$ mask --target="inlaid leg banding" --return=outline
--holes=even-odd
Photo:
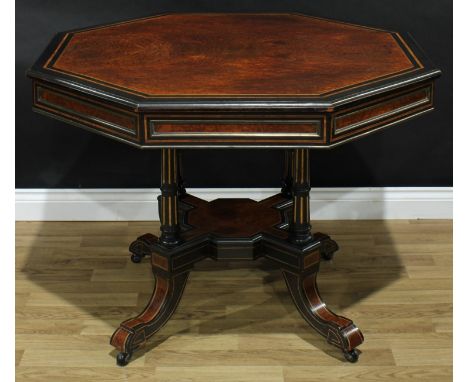
[[[338,249],[337,243],[328,237],[322,239],[322,234],[317,234],[316,239],[312,233],[310,222],[310,197],[309,149],[296,149],[286,153],[282,192],[287,196],[289,188],[293,202],[291,223],[289,229],[289,240],[304,252],[299,256],[299,263],[304,265],[295,271],[285,270],[283,272],[288,288],[296,306],[308,323],[330,343],[342,349],[347,360],[354,362],[359,358],[355,348],[363,342],[363,335],[351,320],[337,315],[328,309],[322,300],[317,288],[316,279],[321,259],[330,260]],[[307,253],[307,246],[312,246],[319,242],[319,256],[314,256],[314,253]]]
[[[174,149],[166,148],[161,150],[161,195],[158,199],[158,206],[161,225],[161,234],[159,238],[152,234],[148,233],[139,237],[130,245],[129,249],[132,254],[131,260],[137,264],[144,256],[153,256],[152,264],[155,281],[153,293],[145,309],[140,315],[122,322],[111,338],[111,344],[120,352],[117,358],[118,365],[123,366],[128,363],[134,351],[145,343],[147,339],[160,329],[172,315],[182,295],[189,272],[185,271],[176,274],[169,271],[168,266],[164,272],[160,270],[161,264],[159,260],[163,260],[163,269],[168,261],[165,257],[159,256],[155,250],[157,246],[165,248],[172,248],[180,243],[179,200],[180,195],[185,194],[185,190],[182,184],[182,176],[179,153]]]
[[[293,300],[297,308],[307,322],[332,345],[342,349],[347,360],[354,362],[358,360],[358,354],[354,349],[363,342],[364,338],[360,330],[354,325],[352,321],[344,317],[337,315],[328,309],[320,296],[316,283],[317,271],[302,275],[294,274],[283,270],[283,275]]]
[[[176,276],[171,276],[155,275],[155,284],[152,296],[144,311],[137,316],[121,323],[119,328],[114,333],[111,338],[110,343],[120,352],[117,358],[117,363],[121,366],[125,366],[131,358],[132,354],[136,349],[145,344],[146,340],[164,326],[164,325],[174,312],[179,302],[183,292],[189,272],[185,272]]]

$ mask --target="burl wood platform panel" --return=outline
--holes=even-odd
[[[21,382],[136,381],[149,380],[175,382],[185,381],[202,382],[308,382],[313,381],[452,382],[452,222],[439,220],[393,221],[313,221],[314,230],[329,232],[339,243],[340,249],[331,263],[322,263],[318,281],[322,296],[329,306],[350,317],[366,331],[359,363],[350,364],[344,360],[339,349],[329,346],[303,319],[290,299],[280,271],[266,261],[218,262],[207,260],[197,264],[191,274],[179,306],[171,321],[145,345],[150,351],[135,353],[132,362],[125,368],[115,367],[115,352],[109,344],[109,337],[123,317],[130,317],[144,308],[154,281],[148,258],[140,264],[132,264],[127,249],[129,243],[144,232],[159,232],[159,225],[151,222],[17,222],[16,230],[16,381]]]
[[[403,43],[399,37],[383,31],[315,18],[290,15],[246,14],[217,14],[185,15],[158,16],[64,35],[58,49],[45,66],[50,69],[138,94],[150,96],[189,96],[322,95],[419,68],[421,64],[402,49]]]

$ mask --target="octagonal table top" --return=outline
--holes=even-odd
[[[328,113],[348,104],[431,80],[439,75],[439,71],[428,61],[410,38],[395,32],[296,14],[166,14],[59,33],[27,74],[39,83],[48,83],[87,97],[92,97],[138,113],[143,112],[230,112],[257,111],[261,114],[296,111],[314,113]],[[94,119],[103,119],[121,131],[139,130],[138,123],[128,122],[123,115],[110,121],[102,113],[94,112]],[[197,124],[185,124],[189,134],[217,133],[224,117],[219,117],[201,132]],[[256,134],[289,134],[290,128],[276,123],[276,128],[267,123],[260,126],[257,122]],[[158,135],[148,126],[134,134],[138,146],[148,146],[142,136]],[[159,132],[160,143],[164,142],[164,135],[181,133],[180,129],[173,129],[166,124]],[[249,127],[245,128],[226,128],[223,134],[250,133]],[[324,130],[317,133],[325,145],[329,144],[331,133]],[[52,104],[58,96],[49,94],[47,102]],[[81,113],[88,114],[89,105],[81,105]],[[42,88],[34,94],[45,94]]]

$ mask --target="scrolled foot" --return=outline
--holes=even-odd
[[[283,270],[284,277],[292,298],[298,309],[308,323],[331,344],[339,348],[343,351],[345,358],[350,362],[356,362],[358,358],[358,352],[354,349],[363,342],[364,338],[359,329],[354,325],[352,321],[344,317],[337,315],[327,308],[326,304],[322,301],[316,284],[317,272],[310,273],[303,275],[293,274]]]
[[[339,248],[337,243],[333,240],[329,238],[323,242],[321,247],[320,250],[321,258],[324,260],[329,261],[333,259],[335,253]]]
[[[174,312],[182,295],[189,272],[188,271],[175,276],[155,275],[155,284],[151,298],[144,311],[137,316],[122,322],[112,336],[110,342],[119,352],[117,359],[118,366],[125,366],[130,359],[133,352],[137,349],[143,347],[147,340],[164,325]]]
[[[359,358],[359,353],[355,350],[357,349],[353,349],[350,351],[344,351],[343,353],[345,358],[348,362],[353,363],[357,362]]]
[[[157,243],[158,239],[157,237],[149,233],[146,234],[139,237],[129,246],[129,250],[131,253],[131,261],[134,263],[140,263],[145,256],[151,256],[151,248],[153,244]]]
[[[117,355],[116,360],[117,365],[122,367],[127,365],[131,359],[132,353],[127,353],[121,352]]]

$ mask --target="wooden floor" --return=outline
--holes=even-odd
[[[109,344],[109,337],[120,322],[143,309],[152,290],[153,280],[148,260],[134,265],[127,254],[128,244],[140,234],[159,231],[155,223],[121,222],[101,223],[17,222],[16,281],[16,343],[17,381],[201,381],[205,382],[280,381],[410,381],[439,382],[452,380],[452,221],[321,221],[314,223],[314,230],[328,233],[341,245],[333,262],[322,264],[319,286],[323,298],[333,310],[354,320],[366,336],[359,362],[355,364],[345,363],[339,350],[329,345],[306,324],[292,303],[280,272],[266,262],[200,262],[191,273],[183,298],[172,320],[147,344],[146,353],[138,352],[126,369],[115,366],[115,352]]]

